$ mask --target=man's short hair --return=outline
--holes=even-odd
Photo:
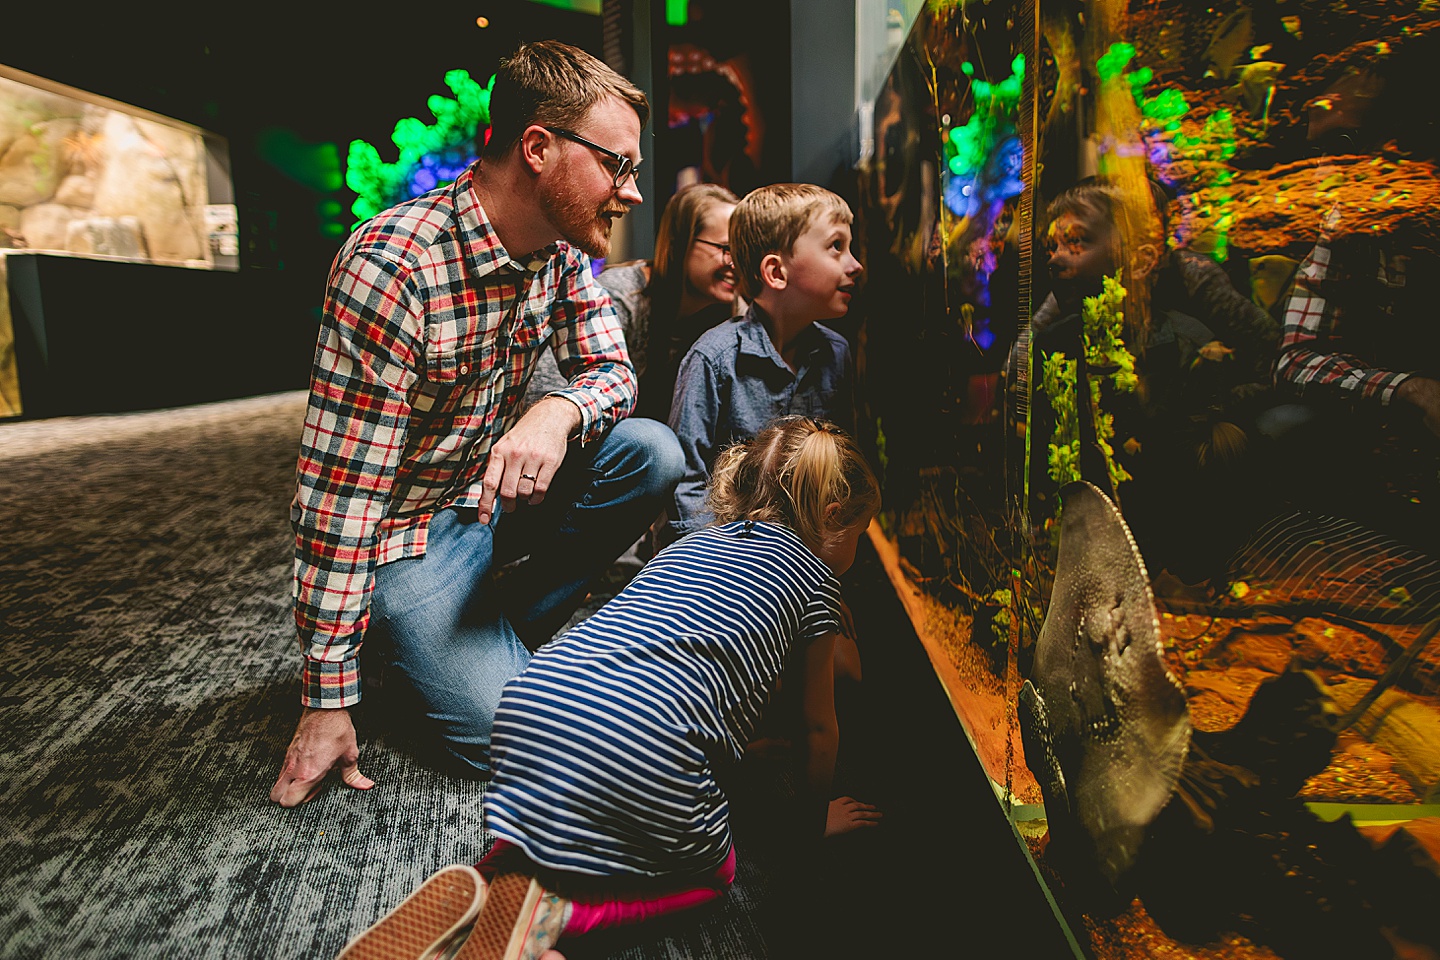
[[[513,54],[502,60],[496,74],[490,102],[490,133],[482,155],[493,158],[504,156],[531,124],[574,129],[596,104],[608,96],[616,96],[634,109],[643,128],[648,120],[650,109],[645,93],[595,57],[577,47],[556,41],[539,41],[520,45]]]
[[[763,289],[759,266],[766,255],[774,253],[790,255],[797,240],[813,222],[823,217],[832,221],[849,224],[853,221],[852,211],[843,199],[827,189],[812,184],[786,183],[758,188],[741,199],[730,219],[730,243],[737,284],[743,297],[752,301]]]

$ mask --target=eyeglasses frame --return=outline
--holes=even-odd
[[[710,240],[699,237],[693,237],[694,242],[704,244],[715,248],[720,251],[725,263],[733,265],[733,255],[730,244]]]
[[[629,157],[593,142],[568,129],[541,125],[543,129],[557,136],[587,147],[618,162],[619,168],[613,179],[614,189],[620,189],[627,178],[637,177],[641,166]]]

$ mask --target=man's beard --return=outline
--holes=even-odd
[[[597,208],[587,203],[572,184],[567,165],[558,171],[557,188],[541,197],[541,206],[547,218],[560,233],[562,239],[594,258],[608,257],[611,245],[611,221],[603,217],[604,212],[622,214],[627,211],[624,206],[608,202]]]

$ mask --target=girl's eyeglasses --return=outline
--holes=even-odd
[[[713,247],[720,251],[725,263],[729,264],[733,263],[730,245],[727,243],[723,243],[695,237],[694,242],[703,244]]]

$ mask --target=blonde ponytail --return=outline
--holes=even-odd
[[[880,507],[878,482],[853,440],[831,424],[802,417],[788,417],[774,421],[749,442],[732,446],[718,456],[711,478],[709,500],[717,523],[746,520],[780,523],[792,528],[812,550],[817,550]],[[839,508],[832,515],[830,507],[838,504]]]

